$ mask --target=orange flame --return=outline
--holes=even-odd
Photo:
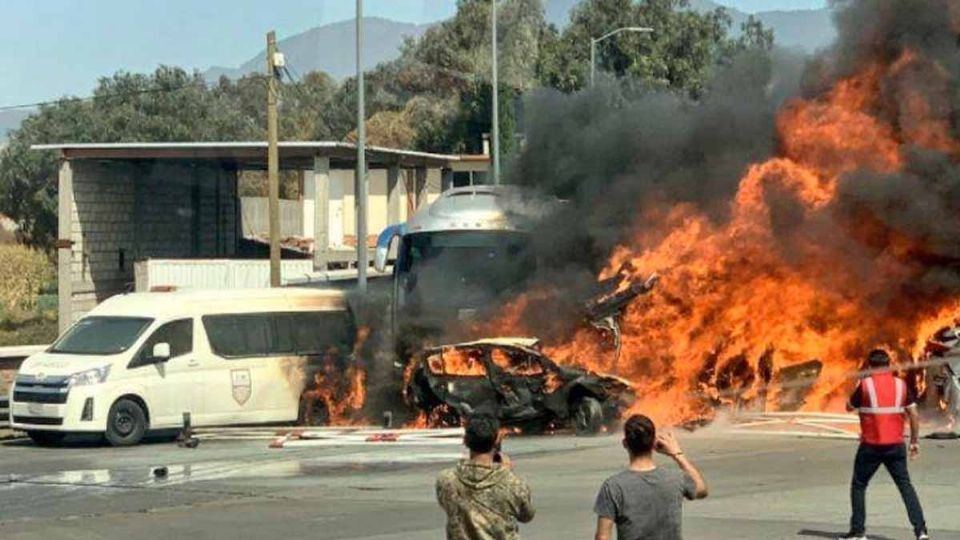
[[[905,358],[921,354],[924,339],[953,318],[959,305],[954,298],[904,311],[897,318],[871,304],[893,283],[910,282],[912,269],[903,258],[917,248],[906,238],[889,238],[889,246],[868,273],[845,265],[842,249],[809,232],[797,236],[790,227],[791,219],[820,226],[813,229],[824,236],[838,233],[837,227],[849,228],[845,236],[868,238],[873,229],[869,219],[853,224],[837,224],[829,212],[844,175],[863,170],[884,174],[904,168],[903,147],[913,146],[960,156],[960,144],[950,132],[949,75],[940,65],[908,50],[891,64],[872,63],[816,98],[792,100],[783,107],[776,121],[781,147],[778,157],[751,166],[742,177],[726,223],[718,224],[690,205],[640,210],[638,228],[630,241],[616,248],[600,278],[612,276],[627,263],[642,277],[656,271],[663,277],[653,292],[634,301],[622,317],[622,357],[616,366],[590,330],[582,329],[566,342],[549,344],[544,350],[557,361],[600,371],[615,370],[635,383],[639,400],[634,408],[662,422],[677,423],[711,416],[725,389],[765,407],[777,407],[776,392],[766,392],[767,381],[757,373],[819,359],[824,369],[802,407],[809,410],[841,409],[850,380],[868,349],[883,345]],[[521,298],[506,308],[502,318],[484,329],[525,336],[522,314],[530,299]]]
[[[366,370],[358,362],[362,350],[370,334],[369,327],[359,327],[353,353],[346,369],[341,369],[338,361],[340,354],[336,347],[331,347],[324,356],[320,368],[314,375],[312,383],[302,394],[302,399],[306,405],[304,422],[308,425],[312,425],[314,421],[313,416],[316,404],[320,403],[326,411],[326,424],[336,426],[355,425],[363,421],[359,416],[366,401]]]

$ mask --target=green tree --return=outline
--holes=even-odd
[[[8,145],[0,154],[0,211],[18,222],[21,240],[28,245],[49,249],[56,234],[57,180],[57,160],[53,153],[32,151],[30,147],[35,144],[65,142],[203,141],[261,138],[262,131],[250,118],[237,111],[235,100],[224,99],[215,91],[211,93],[199,73],[190,74],[179,68],[161,67],[151,74],[118,73],[111,77],[101,79],[91,99],[63,99],[53,104],[41,106],[37,113],[27,118],[18,130],[12,133]]]
[[[392,126],[401,120],[416,132],[412,143],[419,150],[446,152],[474,152],[480,150],[483,134],[492,132],[490,120],[491,94],[491,17],[489,0],[460,0],[454,17],[431,28],[417,40],[407,40],[398,59],[381,65],[366,75],[366,107],[368,117],[390,118]],[[498,6],[498,49],[500,85],[501,145],[505,152],[513,147],[515,98],[536,85],[541,42],[556,38],[556,31],[545,22],[542,0],[501,0]],[[351,132],[355,123],[356,80],[348,79],[341,87],[335,99],[333,125]],[[382,116],[387,111],[398,114]]]
[[[607,39],[597,45],[596,66],[598,74],[619,77],[628,76],[651,85],[675,89],[697,97],[702,92],[716,65],[727,60],[739,51],[751,47],[772,47],[773,34],[752,16],[745,26],[743,36],[735,41],[727,35],[732,21],[723,8],[702,14],[689,9],[689,0],[647,0],[641,3],[630,0],[585,0],[572,12],[570,24],[555,42],[546,44],[544,55],[539,64],[539,77],[543,84],[568,92],[579,90],[589,83],[591,39],[623,27],[652,27],[653,33],[622,33]]]

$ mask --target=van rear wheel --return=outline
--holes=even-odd
[[[26,431],[28,436],[36,445],[43,446],[54,446],[59,444],[65,439],[65,433],[61,432],[43,431]]]
[[[136,402],[127,398],[122,398],[115,402],[109,411],[105,436],[108,442],[113,446],[129,446],[137,444],[141,441],[146,432],[147,427],[146,414],[142,407]]]

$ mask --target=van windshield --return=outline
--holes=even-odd
[[[94,316],[82,319],[67,331],[51,348],[49,352],[62,354],[107,355],[122,353],[132,346],[147,327],[154,321],[150,318],[132,317],[112,317]]]

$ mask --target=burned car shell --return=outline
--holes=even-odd
[[[579,434],[597,433],[604,425],[617,420],[625,408],[632,404],[634,396],[628,382],[616,377],[558,365],[541,352],[537,340],[528,338],[498,338],[429,348],[416,355],[403,392],[409,404],[425,412],[435,414],[434,421],[441,424],[456,424],[461,417],[474,413],[494,414],[505,425],[522,427],[528,430],[540,430],[552,425],[568,424],[572,421]]]

